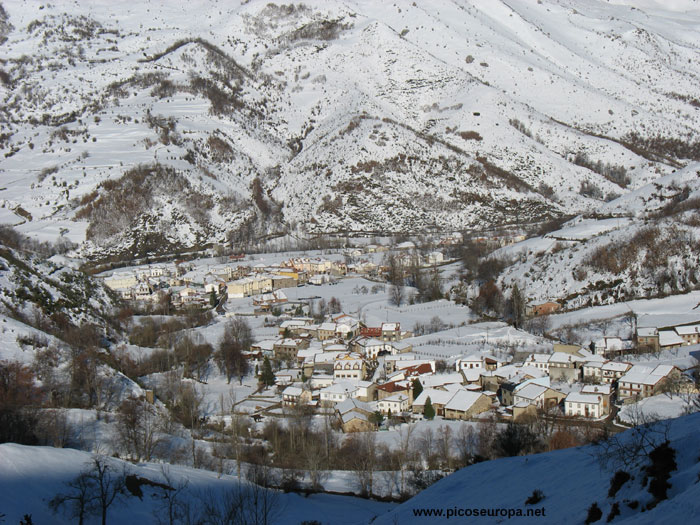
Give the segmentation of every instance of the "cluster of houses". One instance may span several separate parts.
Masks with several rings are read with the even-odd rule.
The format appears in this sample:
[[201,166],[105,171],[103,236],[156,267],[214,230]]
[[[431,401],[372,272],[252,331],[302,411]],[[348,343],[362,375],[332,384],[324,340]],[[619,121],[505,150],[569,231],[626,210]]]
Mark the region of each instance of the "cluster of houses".
[[152,265],[126,271],[117,271],[104,278],[105,285],[119,294],[123,299],[145,302],[154,302],[163,300],[164,295],[174,306],[199,305],[208,305],[212,300],[212,296],[232,298],[263,296],[258,305],[262,309],[286,302],[282,289],[308,284],[323,284],[348,272],[345,263],[318,258],[294,258],[277,265],[265,265],[261,264],[250,266],[234,262],[242,259],[237,255],[231,263],[209,265],[204,267],[186,263],[176,263],[161,265]]
[[659,351],[676,349],[684,346],[700,344],[700,323],[694,323],[662,328],[650,327],[641,327],[637,329],[637,341],[639,346],[649,351]]
[[[263,264],[247,265],[242,262],[243,255],[229,257],[231,262],[204,266],[183,262],[158,265],[151,265],[123,271],[116,271],[104,278],[105,285],[119,294],[122,299],[147,303],[167,300],[176,307],[192,305],[204,306],[210,305],[221,297],[232,298],[267,296],[287,288],[308,285],[320,285],[331,283],[349,273],[358,275],[377,276],[387,269],[369,260],[360,258],[364,254],[387,250],[386,246],[368,245],[361,249],[350,250],[347,255],[360,257],[354,262],[348,263],[320,258],[301,257],[291,258],[279,264]],[[406,265],[415,264],[425,267],[444,263],[443,252],[435,251],[420,257],[413,242],[408,241],[395,247],[401,263]],[[266,298],[261,301],[259,310],[264,312],[286,301],[280,301],[279,296],[271,301]]]
[[[503,417],[517,419],[543,411],[555,410],[564,415],[580,418],[603,418],[609,415],[614,403],[634,402],[656,394],[670,387],[692,390],[694,386],[678,367],[670,365],[648,367],[610,360],[604,355],[579,346],[555,344],[551,351],[532,353],[517,363],[486,353],[467,355],[456,359],[453,371],[437,373],[435,360],[422,358],[414,353],[408,339],[412,334],[401,329],[400,323],[385,323],[375,327],[364,326],[360,321],[346,314],[338,314],[317,325],[309,318],[294,318],[281,323],[278,338],[259,342],[251,348],[258,356],[267,355],[282,366],[275,375],[285,408],[304,405],[321,410],[334,409],[344,431],[369,431],[377,428],[379,416],[407,419],[424,417],[428,403],[436,415],[447,419],[468,420],[488,411],[496,411]],[[592,347],[608,344],[615,346],[612,341],[597,341]]]

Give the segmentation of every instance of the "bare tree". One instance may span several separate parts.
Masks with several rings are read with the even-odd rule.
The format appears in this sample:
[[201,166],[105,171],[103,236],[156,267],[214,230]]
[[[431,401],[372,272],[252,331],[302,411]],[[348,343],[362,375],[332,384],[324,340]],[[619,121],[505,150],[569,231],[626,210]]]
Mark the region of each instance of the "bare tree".
[[186,427],[192,429],[199,428],[202,421],[202,409],[204,400],[204,396],[192,383],[186,383],[181,389],[172,408],[173,415],[178,420]]
[[106,525],[108,509],[122,493],[125,485],[125,472],[117,473],[116,469],[103,456],[94,456],[92,462],[92,467],[88,474],[92,480],[95,491],[94,499],[97,505],[97,508],[101,515],[101,521],[102,525]]
[[63,448],[69,445],[73,439],[74,435],[74,430],[68,419],[65,409],[45,409],[39,417],[40,423],[38,431],[40,439],[43,443],[58,448]]
[[327,480],[329,475],[328,471],[324,470],[325,461],[324,454],[324,445],[319,439],[313,439],[308,445],[305,450],[304,457],[304,463],[310,480],[311,490],[317,492],[323,490],[323,482]]
[[73,480],[66,483],[69,492],[56,495],[49,503],[49,507],[55,514],[62,509],[64,513],[69,519],[78,519],[78,525],[83,525],[85,518],[92,514],[92,505],[94,497],[93,486],[93,481],[87,472],[83,472]]
[[108,508],[122,495],[125,484],[125,475],[123,471],[118,473],[115,467],[103,456],[93,456],[92,460],[86,464],[86,468],[73,480],[66,485],[72,490],[65,494],[59,494],[50,501],[49,506],[55,513],[63,507],[71,518],[77,518],[81,525],[85,518],[92,515],[100,515],[102,525],[106,525]]
[[658,416],[646,414],[639,408],[631,413],[633,428],[626,432],[610,436],[597,442],[594,453],[599,462],[604,468],[610,466],[614,468],[631,467],[646,459],[651,451],[661,444],[669,439],[670,421],[659,421]]
[[451,469],[453,464],[453,460],[451,452],[452,448],[452,429],[447,425],[441,425],[438,430],[437,437],[437,448],[444,468]]
[[495,417],[490,417],[492,418],[480,420],[478,424],[478,454],[484,458],[494,458],[494,446],[498,428]]
[[400,476],[399,491],[402,496],[408,494],[406,482],[406,473],[415,456],[412,437],[415,427],[408,425],[399,429],[395,450],[400,470]]
[[391,285],[390,287],[389,294],[390,302],[396,306],[402,306],[404,299],[404,285]]
[[244,519],[243,523],[253,525],[268,525],[276,519],[279,508],[279,492],[270,488],[275,483],[273,470],[265,463],[254,465],[248,469],[247,476],[249,483],[242,485],[239,489],[243,503],[243,515]]
[[190,519],[191,510],[189,505],[184,496],[190,481],[186,479],[181,479],[176,485],[174,480],[167,465],[161,466],[161,472],[166,488],[163,488],[161,504],[153,511],[153,516],[156,522],[160,525],[174,525],[177,523],[189,523],[194,520]]
[[434,445],[435,441],[435,436],[432,429],[429,425],[420,433],[418,440],[425,465],[429,469],[432,465],[435,453]]
[[356,439],[359,450],[352,462],[357,484],[361,494],[365,496],[371,496],[373,492],[374,473],[376,469],[377,463],[376,433],[372,432],[365,432],[353,435],[349,439]]
[[136,460],[150,461],[161,445],[163,441],[159,435],[161,428],[161,418],[156,408],[145,400],[131,398],[124,401],[118,409],[117,424],[117,435],[119,444],[122,449]]
[[464,466],[469,465],[477,450],[478,442],[478,437],[473,426],[465,422],[460,427],[454,441],[459,454],[460,465]]
[[252,343],[252,332],[246,320],[236,317],[226,325],[223,336],[219,344],[219,349],[215,356],[216,362],[221,372],[225,374],[229,383],[233,376],[238,376],[240,384],[242,379],[248,371],[248,362],[241,352],[249,350]]
[[387,268],[387,280],[391,285],[389,294],[391,303],[397,306],[401,306],[405,297],[404,290],[405,283],[404,280],[404,271],[399,258],[395,254],[391,254],[385,259],[385,264]]

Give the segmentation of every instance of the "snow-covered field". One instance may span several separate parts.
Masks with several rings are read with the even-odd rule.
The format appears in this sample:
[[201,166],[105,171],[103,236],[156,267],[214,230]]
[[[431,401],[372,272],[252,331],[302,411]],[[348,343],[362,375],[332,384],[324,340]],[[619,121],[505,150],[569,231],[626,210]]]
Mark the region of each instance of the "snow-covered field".
[[[90,453],[69,449],[58,449],[47,447],[29,447],[13,444],[1,444],[0,449],[0,515],[9,523],[16,523],[26,514],[31,514],[34,523],[75,524],[74,519],[49,511],[48,502],[59,493],[70,493],[70,488],[65,484],[75,479],[91,460]],[[395,504],[370,501],[352,497],[321,494],[306,497],[300,494],[273,492],[269,523],[279,525],[296,524],[306,520],[344,525],[369,523],[373,518],[392,509]],[[162,483],[167,482],[161,469],[165,469],[172,486],[177,487],[187,481],[187,486],[180,500],[189,505],[192,512],[200,512],[210,493],[221,503],[225,494],[237,490],[240,481],[233,476],[173,465],[146,463],[136,465],[108,458],[109,463],[119,474],[123,468],[127,473]],[[156,523],[166,518],[164,490],[143,485],[143,497],[139,498],[127,493],[118,499],[108,511],[108,523]],[[86,524],[100,523],[97,515],[86,520]]]

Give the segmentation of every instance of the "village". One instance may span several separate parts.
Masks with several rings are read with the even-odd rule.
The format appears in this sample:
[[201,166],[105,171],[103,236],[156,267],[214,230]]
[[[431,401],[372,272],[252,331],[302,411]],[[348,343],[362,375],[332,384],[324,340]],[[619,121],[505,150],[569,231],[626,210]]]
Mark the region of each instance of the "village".
[[[328,255],[321,254],[286,257],[284,253],[260,262],[246,260],[243,256],[148,266],[116,271],[104,276],[104,283],[133,305],[171,309],[194,308],[216,311],[215,322],[241,318],[253,327],[253,343],[243,352],[259,388],[244,392],[233,409],[259,420],[267,416],[283,417],[293,408],[320,415],[332,413],[343,432],[368,432],[419,420],[478,421],[486,417],[515,422],[541,416],[569,418],[573,421],[626,423],[618,417],[619,409],[663,393],[680,396],[698,392],[692,374],[698,362],[685,353],[686,359],[641,362],[638,356],[663,355],[700,343],[700,322],[666,326],[633,326],[630,337],[607,336],[589,340],[588,344],[568,344],[549,338],[537,337],[502,323],[485,323],[464,313],[464,308],[447,300],[392,309],[386,281],[386,252],[394,254],[404,267],[416,263],[427,272],[441,267],[445,276],[456,264],[437,250],[420,255],[411,241],[389,247],[373,244]],[[414,334],[413,328],[435,320],[442,307],[446,322],[432,330],[455,340],[442,352],[421,334]],[[530,320],[555,314],[562,305],[552,301],[526,305],[525,314]],[[360,301],[347,310],[349,295]],[[274,376],[262,377],[267,366]]]

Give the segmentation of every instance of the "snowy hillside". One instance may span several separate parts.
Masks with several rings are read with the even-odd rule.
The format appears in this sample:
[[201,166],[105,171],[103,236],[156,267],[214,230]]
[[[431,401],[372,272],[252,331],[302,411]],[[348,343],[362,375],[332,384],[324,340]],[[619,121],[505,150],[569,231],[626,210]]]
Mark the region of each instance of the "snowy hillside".
[[[190,517],[202,517],[207,510],[207,503],[222,507],[241,485],[244,492],[256,490],[238,482],[237,478],[228,475],[218,476],[213,472],[177,466],[165,466],[147,463],[134,465],[120,460],[108,459],[108,463],[113,470],[107,474],[119,475],[125,468],[127,474],[141,479],[141,497],[126,490],[108,510],[108,523],[168,523],[168,515],[181,516],[186,509]],[[59,494],[70,494],[71,488],[66,484],[72,481],[84,470],[90,467],[92,454],[70,449],[58,449],[47,447],[31,447],[4,443],[0,447],[0,515],[9,523],[16,523],[26,514],[31,514],[34,523],[76,523],[64,512],[52,513],[48,505],[49,501]],[[351,497],[320,494],[305,497],[296,493],[285,494],[262,490],[257,494],[270,509],[265,523],[284,524],[315,520],[323,523],[346,524],[363,524],[393,508],[394,504],[369,501]],[[99,523],[98,515],[86,518],[86,524]],[[243,518],[236,523],[254,523]],[[247,508],[243,512],[255,512],[256,509]],[[224,519],[221,523],[235,523]]]
[[[463,469],[433,485],[391,512],[378,518],[375,524],[408,523],[445,523],[448,510],[455,510],[508,509],[525,512],[528,508],[545,510],[537,517],[500,517],[492,522],[525,523],[584,523],[594,502],[601,511],[600,522],[656,524],[694,522],[699,511],[700,486],[697,482],[700,468],[696,435],[700,417],[697,413],[671,421],[668,434],[664,425],[647,430],[647,436],[654,444],[627,466],[610,462],[601,466],[598,447],[588,446],[522,457],[513,457],[477,464]],[[651,469],[649,454],[655,447],[662,444],[667,435],[675,454],[676,468],[670,472],[667,500],[656,501],[652,493],[655,479],[660,480],[659,469]],[[639,443],[640,430],[636,429],[617,436],[623,444]],[[484,522],[485,517],[452,514],[460,523]],[[416,514],[418,509],[443,511],[443,517]],[[543,498],[535,503],[525,504],[535,490],[542,491]],[[622,483],[625,475],[618,475],[618,484],[611,482],[618,468],[632,477]],[[617,508],[620,512],[615,516],[612,508]],[[610,490],[615,484],[617,491]]]
[[696,136],[700,125],[697,92],[699,12],[686,2],[646,3],[640,7],[594,0],[446,2],[389,4],[356,0],[286,4],[252,2],[157,1],[132,3],[94,2],[41,4],[4,0],[0,18],[0,124],[0,217],[22,231],[47,239],[62,235],[82,245],[84,255],[137,255],[229,241],[240,242],[273,232],[410,231],[469,228],[539,220],[558,215],[599,209],[605,202],[700,158]]
[[616,218],[590,219],[578,217],[564,224],[561,229],[503,248],[493,255],[514,262],[500,278],[507,287],[516,282],[532,302],[559,300],[567,307],[572,308],[682,293],[697,289],[700,279],[699,260],[695,247],[700,239],[698,212],[700,208],[700,164],[693,163],[684,169],[639,188],[607,204],[602,210]]

